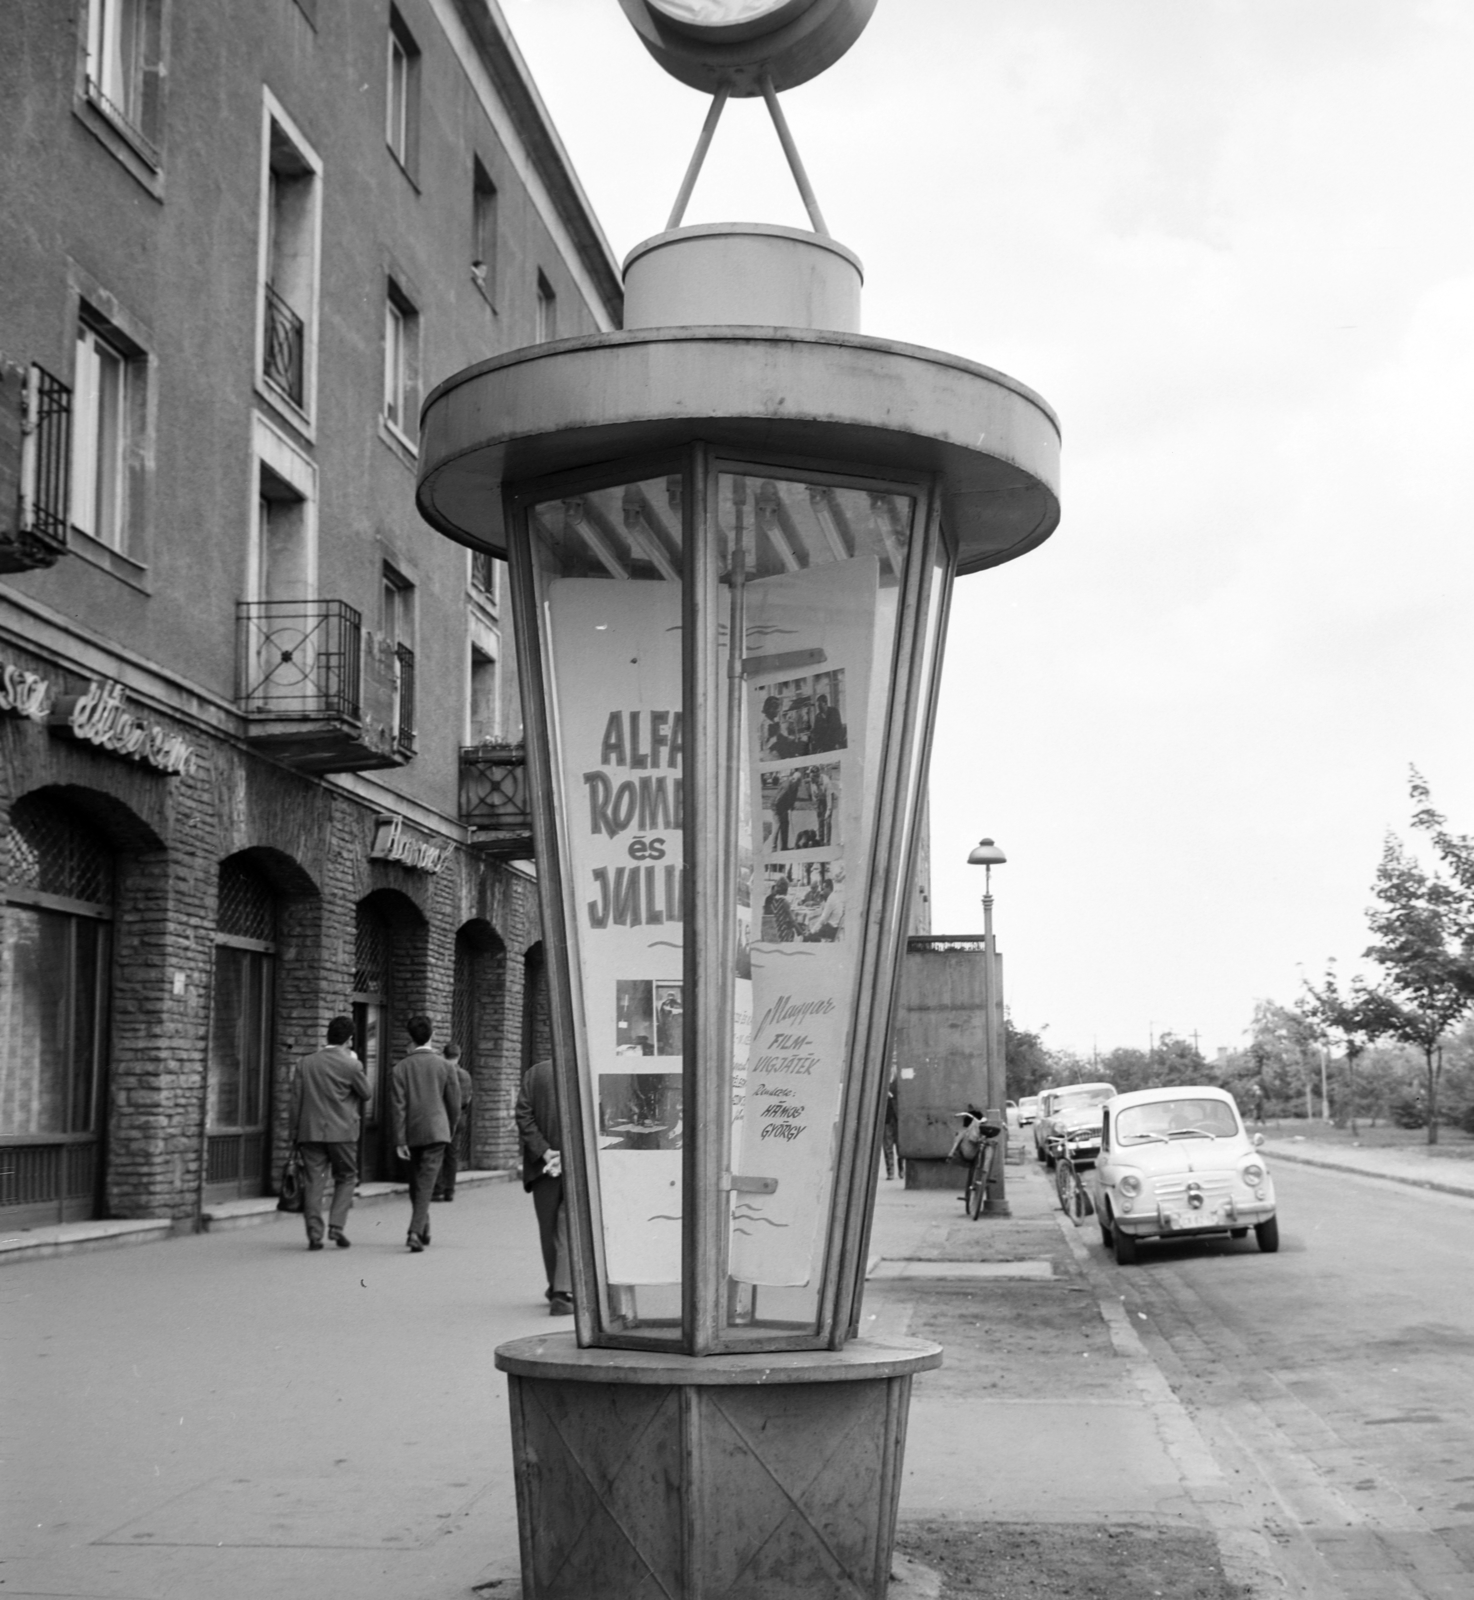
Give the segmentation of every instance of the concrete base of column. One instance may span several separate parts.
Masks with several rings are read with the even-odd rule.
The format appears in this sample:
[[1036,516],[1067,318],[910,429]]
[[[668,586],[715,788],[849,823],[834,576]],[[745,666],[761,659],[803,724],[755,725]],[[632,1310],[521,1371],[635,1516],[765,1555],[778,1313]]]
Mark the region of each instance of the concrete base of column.
[[782,1595],[817,1600],[885,1599],[889,1577],[912,1376],[941,1362],[941,1347],[923,1340],[853,1341],[842,1350],[697,1357],[577,1347],[571,1334],[518,1340],[496,1349],[496,1364],[509,1375],[524,1600],[625,1600],[664,1594],[684,1600],[771,1600]]

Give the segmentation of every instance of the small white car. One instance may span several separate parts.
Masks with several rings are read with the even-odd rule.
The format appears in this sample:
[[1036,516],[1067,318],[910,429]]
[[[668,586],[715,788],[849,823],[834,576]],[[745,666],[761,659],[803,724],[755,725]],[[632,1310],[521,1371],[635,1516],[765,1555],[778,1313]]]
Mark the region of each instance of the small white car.
[[1037,1118],[1039,1106],[1039,1096],[1024,1096],[1019,1101],[1017,1107],[1017,1115],[1018,1123],[1021,1128],[1033,1124]]
[[1261,1251],[1275,1252],[1279,1243],[1274,1186],[1261,1150],[1262,1136],[1249,1136],[1232,1095],[1216,1086],[1164,1087],[1116,1095],[1105,1104],[1101,1150],[1087,1180],[1103,1242],[1122,1265],[1135,1263],[1140,1240],[1225,1234],[1242,1239],[1252,1227]]

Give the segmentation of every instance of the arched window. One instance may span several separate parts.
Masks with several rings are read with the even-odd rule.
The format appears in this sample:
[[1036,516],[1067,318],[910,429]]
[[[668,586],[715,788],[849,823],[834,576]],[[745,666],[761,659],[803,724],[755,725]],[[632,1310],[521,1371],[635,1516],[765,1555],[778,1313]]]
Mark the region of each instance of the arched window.
[[11,811],[10,866],[0,938],[0,1216],[7,1225],[33,1225],[90,1218],[100,1209],[103,1179],[101,1134],[104,1122],[115,868],[109,846],[63,803],[48,795],[21,798]]
[[265,1193],[271,1072],[274,1050],[274,966],[277,913],[274,892],[261,874],[245,863],[232,859],[220,867],[209,1056],[206,1095],[207,1147],[206,1203]]

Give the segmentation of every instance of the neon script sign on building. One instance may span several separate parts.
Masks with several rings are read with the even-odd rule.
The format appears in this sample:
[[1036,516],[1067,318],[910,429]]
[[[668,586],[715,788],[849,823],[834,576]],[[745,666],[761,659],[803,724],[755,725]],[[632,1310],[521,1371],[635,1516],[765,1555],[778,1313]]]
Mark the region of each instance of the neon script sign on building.
[[52,730],[107,752],[134,761],[170,775],[182,775],[190,771],[197,753],[182,736],[132,714],[127,708],[126,691],[120,683],[95,679],[83,695],[58,696],[48,718]]

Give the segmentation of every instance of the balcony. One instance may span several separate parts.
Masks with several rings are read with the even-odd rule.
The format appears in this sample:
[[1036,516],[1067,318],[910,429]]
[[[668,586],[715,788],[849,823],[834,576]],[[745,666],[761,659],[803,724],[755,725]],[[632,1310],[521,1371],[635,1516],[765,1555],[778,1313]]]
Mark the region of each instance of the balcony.
[[0,574],[52,566],[67,549],[70,511],[70,454],[71,390],[39,366],[22,367],[0,361]]
[[263,360],[263,378],[299,408],[303,408],[304,388],[304,321],[268,282],[265,289]]
[[533,859],[533,847],[530,810],[526,782],[525,747],[519,743],[485,742],[461,749],[460,772],[460,820],[472,833],[471,844],[486,853],[505,859]]
[[339,600],[238,602],[238,703],[248,719],[247,738],[252,747],[300,771],[315,774],[399,767],[414,755],[413,653],[364,631],[359,611]]

